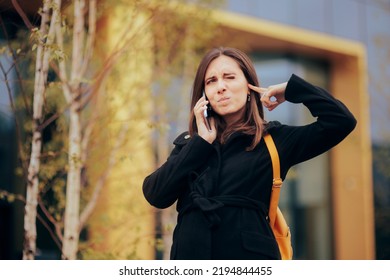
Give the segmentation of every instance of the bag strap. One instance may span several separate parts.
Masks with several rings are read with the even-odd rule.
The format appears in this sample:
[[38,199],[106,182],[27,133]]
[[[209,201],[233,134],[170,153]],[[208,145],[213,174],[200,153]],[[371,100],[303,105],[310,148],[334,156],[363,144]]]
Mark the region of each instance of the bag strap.
[[271,227],[273,227],[275,223],[276,215],[279,199],[281,187],[283,182],[280,176],[280,162],[278,152],[272,137],[270,134],[266,134],[264,137],[265,142],[271,157],[273,172],[273,184],[272,188],[270,201],[269,212],[268,217],[269,215],[270,223]]

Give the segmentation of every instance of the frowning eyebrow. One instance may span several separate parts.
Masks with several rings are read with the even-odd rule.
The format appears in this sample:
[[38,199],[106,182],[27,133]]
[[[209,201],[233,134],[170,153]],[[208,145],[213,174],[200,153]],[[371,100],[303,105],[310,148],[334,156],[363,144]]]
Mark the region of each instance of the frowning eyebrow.
[[[223,76],[224,77],[228,76],[232,76],[237,75],[233,72],[226,72],[228,73],[224,73]],[[205,80],[205,82],[209,82],[208,81],[216,78],[216,75],[212,75],[214,76],[207,77]]]

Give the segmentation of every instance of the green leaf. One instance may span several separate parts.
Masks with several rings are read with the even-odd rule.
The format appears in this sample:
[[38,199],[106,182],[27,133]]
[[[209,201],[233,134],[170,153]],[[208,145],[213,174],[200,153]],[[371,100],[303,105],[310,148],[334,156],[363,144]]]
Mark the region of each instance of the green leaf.
[[9,203],[13,203],[15,200],[15,195],[11,194],[8,194],[7,199],[7,200]]

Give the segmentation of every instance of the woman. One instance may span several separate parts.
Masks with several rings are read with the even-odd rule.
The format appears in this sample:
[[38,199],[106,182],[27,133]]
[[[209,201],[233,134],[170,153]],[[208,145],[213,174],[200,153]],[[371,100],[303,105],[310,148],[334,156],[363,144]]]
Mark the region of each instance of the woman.
[[[151,205],[160,208],[167,208],[177,201],[178,220],[173,236],[173,244],[171,250],[171,259],[280,259],[279,250],[267,218],[273,176],[270,156],[262,136],[268,133],[272,135],[280,156],[281,174],[283,180],[290,167],[325,152],[339,143],[355,128],[356,120],[346,107],[323,89],[314,86],[293,74],[288,82],[264,88],[260,88],[255,70],[251,61],[243,52],[232,48],[217,48],[208,52],[199,65],[193,85],[189,129],[189,133],[182,133],[174,142],[175,146],[166,162],[157,170],[145,178],[143,188],[145,197]],[[303,103],[318,120],[314,123],[299,127],[284,125],[275,121],[265,122],[262,105],[271,111],[286,100],[293,103]],[[209,116],[205,118],[205,109]]]

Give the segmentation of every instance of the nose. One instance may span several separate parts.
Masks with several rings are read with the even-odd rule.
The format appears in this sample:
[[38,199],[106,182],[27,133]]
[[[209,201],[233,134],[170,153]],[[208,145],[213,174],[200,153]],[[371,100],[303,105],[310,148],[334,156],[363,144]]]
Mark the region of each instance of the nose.
[[226,86],[224,81],[222,80],[224,79],[220,79],[218,82],[218,86],[217,90],[218,94],[220,94],[226,91]]

